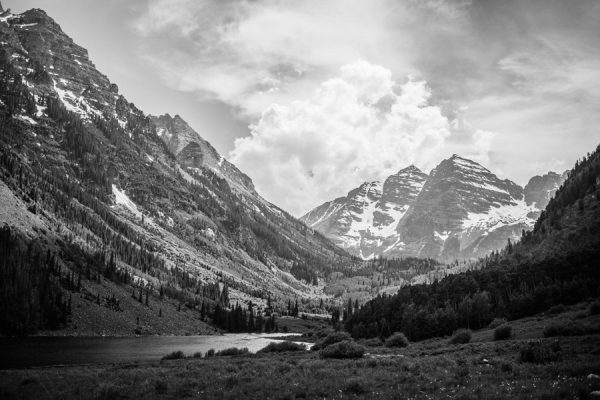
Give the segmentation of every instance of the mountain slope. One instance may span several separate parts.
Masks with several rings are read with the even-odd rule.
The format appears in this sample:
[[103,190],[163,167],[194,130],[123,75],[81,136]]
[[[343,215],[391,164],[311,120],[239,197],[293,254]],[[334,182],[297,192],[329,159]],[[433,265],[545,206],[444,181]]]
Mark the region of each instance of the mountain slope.
[[[218,303],[224,308],[231,302],[254,303],[255,312],[264,311],[269,297],[274,309],[286,308],[288,299],[305,298],[307,309],[322,293],[322,287],[311,285],[333,268],[343,268],[351,261],[348,255],[322,236],[256,194],[249,178],[227,162],[180,118],[147,116],[118,92],[118,87],[97,70],[88,58],[86,50],[74,43],[44,11],[35,8],[19,15],[5,14],[0,18],[0,173],[8,198],[18,198],[20,206],[7,206],[2,222],[10,224],[7,238],[19,238],[20,246],[40,246],[40,252],[54,255],[57,265],[45,266],[63,300],[85,292],[89,295],[76,296],[71,319],[96,312],[96,299],[103,292],[108,298],[105,308],[115,313],[111,292],[120,304],[133,307],[129,293],[143,293],[151,299],[145,314],[155,327],[160,325],[159,308],[176,301],[195,316],[186,322],[192,332],[199,323],[201,307],[212,311]],[[88,321],[80,328],[91,334],[98,333],[97,326]],[[166,134],[180,139],[176,146],[165,138]],[[47,327],[31,322],[26,331]],[[121,333],[131,333],[134,317]],[[74,279],[82,281],[75,291],[71,283]],[[15,296],[30,296],[27,289]],[[50,301],[46,298],[36,300],[40,305]],[[31,282],[33,292],[39,283]]]
[[531,228],[540,211],[565,177],[553,173],[540,177],[533,177],[526,187],[526,191],[512,181],[500,179],[480,164],[455,155],[441,162],[428,176],[412,166],[387,178],[380,193],[365,197],[365,184],[344,197],[322,205],[311,211],[301,218],[305,222],[351,252],[366,258],[378,256],[392,257],[405,256],[428,257],[448,261],[460,258],[473,258],[482,256],[505,245],[508,239],[515,240],[520,237],[522,230]]

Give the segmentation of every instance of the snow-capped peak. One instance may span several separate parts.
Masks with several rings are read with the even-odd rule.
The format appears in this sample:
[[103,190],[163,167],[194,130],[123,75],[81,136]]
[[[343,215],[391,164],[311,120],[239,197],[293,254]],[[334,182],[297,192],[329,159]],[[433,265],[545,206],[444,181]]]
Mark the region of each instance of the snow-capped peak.
[[[478,257],[505,245],[507,238],[515,239],[519,237],[522,229],[530,229],[539,210],[531,203],[539,198],[543,198],[555,188],[554,177],[532,179],[531,192],[526,200],[523,195],[523,188],[509,180],[502,180],[480,164],[455,154],[442,162],[427,175],[412,164],[385,179],[382,186],[379,182],[366,182],[343,197],[327,203],[306,214],[302,220],[357,255],[367,257],[382,255],[387,257],[404,256],[415,256],[445,259]],[[538,187],[547,191],[536,197],[534,189]],[[544,184],[538,183],[547,180],[553,183]]]

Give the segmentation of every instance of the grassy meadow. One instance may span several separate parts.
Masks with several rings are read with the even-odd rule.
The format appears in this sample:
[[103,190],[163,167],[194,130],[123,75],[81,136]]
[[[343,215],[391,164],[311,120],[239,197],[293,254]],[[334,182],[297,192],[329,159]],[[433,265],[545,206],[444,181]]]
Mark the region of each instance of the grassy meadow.
[[288,346],[273,346],[276,351],[254,354],[240,352],[236,355],[190,355],[186,358],[139,363],[73,366],[0,371],[0,398],[5,399],[240,399],[338,399],[342,398],[423,399],[447,398],[452,399],[600,399],[600,314],[593,313],[589,304],[583,303],[575,306],[559,308],[536,316],[515,321],[497,321],[494,327],[467,333],[461,331],[458,338],[439,338],[411,344],[405,347],[387,347],[374,340],[362,342],[365,352],[361,358],[351,359],[322,358],[320,351],[286,351]]

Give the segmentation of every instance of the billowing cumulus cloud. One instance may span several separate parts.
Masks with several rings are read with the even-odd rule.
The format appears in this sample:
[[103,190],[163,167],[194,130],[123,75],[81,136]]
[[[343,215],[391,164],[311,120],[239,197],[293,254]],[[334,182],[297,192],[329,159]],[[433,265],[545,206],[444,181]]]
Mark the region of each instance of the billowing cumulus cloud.
[[[246,116],[257,117],[272,103],[287,104],[295,99],[307,97],[316,85],[338,70],[340,66],[362,58],[384,66],[401,75],[418,72],[414,65],[415,47],[422,48],[425,44],[399,39],[410,34],[426,37],[432,35],[431,31],[443,31],[443,35],[455,34],[455,28],[465,8],[464,1],[430,0],[426,3],[413,0],[399,2],[394,0],[308,0],[289,2],[278,0],[251,1],[243,0],[150,0],[134,23],[135,31],[145,38],[138,52],[152,67],[158,70],[167,84],[179,90],[190,91],[234,105]],[[430,16],[425,24],[420,15]],[[424,32],[423,25],[433,26]],[[441,29],[440,19],[446,22]]]
[[[136,39],[135,52],[149,71],[154,71],[161,83],[178,92],[192,93],[199,104],[210,101],[224,108],[221,115],[244,121],[231,130],[197,129],[224,154],[233,149],[233,138],[248,137],[237,141],[233,155],[241,168],[256,180],[266,197],[298,214],[320,201],[339,196],[365,179],[375,179],[412,161],[427,169],[440,142],[428,132],[436,131],[436,121],[450,120],[439,159],[454,152],[471,158],[523,185],[552,159],[570,165],[597,144],[597,132],[589,127],[600,124],[600,49],[597,44],[600,33],[600,3],[596,0],[503,0],[312,0],[294,1],[272,0],[130,0],[136,5],[131,22]],[[203,119],[219,119],[211,113],[192,112],[183,115],[195,127],[203,127]],[[435,119],[420,118],[427,112],[443,110]],[[159,104],[164,98],[159,94],[142,98]],[[324,198],[324,186],[329,184],[330,198]],[[359,58],[373,64],[352,64]],[[405,83],[408,74],[417,77]]]
[[230,156],[232,161],[251,176],[260,192],[268,199],[294,214],[299,215],[317,205],[343,194],[363,181],[383,178],[410,164],[427,169],[433,167],[442,158],[444,141],[450,136],[450,124],[439,107],[429,104],[431,93],[425,82],[410,78],[402,84],[395,83],[389,70],[362,60],[341,67],[338,76],[324,81],[310,98],[293,102],[287,106],[273,105],[266,110],[258,122],[251,127],[251,136],[238,139]]

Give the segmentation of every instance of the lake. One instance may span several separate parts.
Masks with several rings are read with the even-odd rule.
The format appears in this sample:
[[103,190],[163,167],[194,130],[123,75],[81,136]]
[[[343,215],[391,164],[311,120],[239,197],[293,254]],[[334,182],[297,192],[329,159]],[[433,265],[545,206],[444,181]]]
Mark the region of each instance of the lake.
[[248,348],[250,352],[256,352],[272,342],[276,342],[275,338],[282,334],[245,334],[228,334],[216,336],[153,336],[131,337],[39,337],[17,338],[0,338],[0,369],[34,367],[56,365],[91,364],[158,360],[167,354],[180,350],[186,355],[190,356],[197,352],[205,353],[210,349],[221,350],[233,347]]

